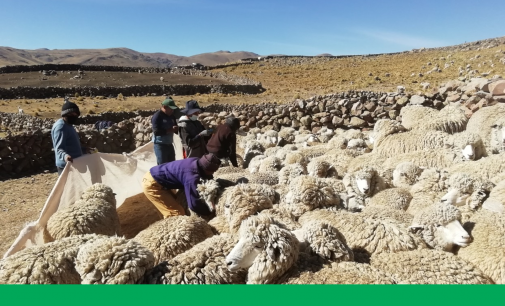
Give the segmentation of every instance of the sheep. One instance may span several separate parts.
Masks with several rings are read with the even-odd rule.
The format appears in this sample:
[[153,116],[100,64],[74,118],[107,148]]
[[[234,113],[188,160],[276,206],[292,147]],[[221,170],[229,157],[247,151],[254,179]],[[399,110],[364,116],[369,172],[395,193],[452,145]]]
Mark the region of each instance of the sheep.
[[411,162],[398,163],[393,172],[393,176],[392,183],[394,187],[401,188],[409,188],[417,182],[419,177],[424,169],[417,166]]
[[246,173],[248,172],[240,173],[236,173],[220,174],[218,175],[214,174],[214,177],[223,180],[229,181],[236,184],[241,183],[248,183],[261,184],[274,185],[278,184],[279,180],[279,172],[275,171],[268,171],[268,172]]
[[482,208],[481,210],[473,214],[467,222],[463,226],[470,233],[473,238],[473,242],[467,247],[458,250],[457,255],[463,259],[473,264],[480,269],[497,284],[505,284],[505,214],[493,212]]
[[265,156],[268,157],[272,156],[276,156],[277,152],[279,152],[284,147],[276,146],[275,147],[271,147],[266,149],[264,153]]
[[294,142],[295,138],[295,134],[296,130],[294,128],[288,127],[283,127],[278,133],[279,141],[279,145],[282,146],[286,145],[287,144],[291,144]]
[[396,283],[393,278],[388,276],[382,271],[376,268],[372,267],[368,264],[344,261],[344,262],[333,263],[330,265],[316,271],[305,270],[292,275],[281,283],[285,284],[394,284]]
[[400,133],[389,135],[379,132],[376,136],[377,138],[374,143],[374,147],[372,153],[387,157],[405,153],[427,149],[436,149],[443,148],[448,138],[448,133],[437,131],[423,131],[413,130],[408,132]]
[[488,181],[483,181],[476,179],[465,173],[454,173],[449,178],[447,182],[448,191],[441,199],[442,202],[446,202],[455,206],[463,206],[463,209],[467,209],[471,211],[474,211],[481,207],[486,196],[495,185]]
[[323,221],[328,223],[340,231],[345,238],[347,245],[354,251],[355,261],[362,262],[367,260],[367,256],[374,253],[389,252],[396,252],[421,248],[426,248],[424,242],[417,236],[409,232],[407,227],[390,218],[367,218],[358,213],[353,213],[343,210],[333,211],[329,211],[325,209],[320,209],[307,212],[300,217],[298,221],[302,225],[313,220]]
[[336,189],[322,181],[310,176],[304,175],[293,179],[289,185],[289,191],[286,195],[285,202],[281,203],[281,207],[282,205],[296,217],[299,217],[306,212],[321,207],[332,207],[340,205],[340,198]]
[[490,153],[495,154],[505,152],[505,113],[502,117],[495,121],[491,127],[490,152],[491,151]]
[[280,159],[274,156],[270,156],[265,158],[261,160],[258,170],[260,172],[268,172],[279,171],[282,167],[282,163]]
[[283,161],[284,161],[288,153],[299,150],[297,149],[299,148],[295,145],[289,144],[283,147],[276,152],[275,156]]
[[328,143],[332,138],[335,134],[336,133],[332,130],[326,127],[322,127],[316,134],[318,139],[321,143]]
[[349,172],[344,176],[343,181],[349,197],[345,204],[346,209],[353,211],[362,209],[368,201],[368,198],[382,190],[386,187],[384,181],[374,168],[366,167],[356,172]]
[[121,235],[121,228],[118,215],[116,209],[116,202],[114,194],[111,188],[101,183],[97,183],[87,188],[76,202],[55,212],[49,219],[44,231],[44,240],[48,242],[75,235],[91,234],[92,233],[106,235],[110,236],[115,235]]
[[406,211],[412,215],[416,215],[421,210],[440,200],[446,193],[447,185],[447,181],[449,176],[447,172],[433,168],[424,170],[415,184],[410,188],[410,192],[413,197]]
[[498,103],[497,105],[482,108],[473,114],[469,120],[467,124],[467,130],[472,131],[478,134],[483,140],[487,155],[491,154],[493,150],[491,144],[491,136],[494,122],[505,115],[505,105]]
[[266,158],[266,156],[264,155],[256,155],[258,156],[254,156],[250,161],[247,168],[248,168],[250,173],[254,173],[259,171],[259,168],[262,160]]
[[293,234],[271,218],[259,215],[257,216],[252,216],[242,222],[239,233],[239,240],[235,246],[226,257],[226,263],[229,271],[233,272],[243,269],[248,269],[246,284],[267,284],[272,283],[281,276],[297,261],[299,252],[299,242]]
[[257,135],[257,139],[260,143],[265,149],[268,148],[277,146],[279,142],[278,132],[274,130],[269,130],[265,132],[265,133]]
[[151,251],[154,257],[154,264],[156,265],[166,260],[170,260],[179,254],[183,253],[202,241],[214,235],[211,226],[207,224],[204,220],[195,216],[174,216],[176,217],[167,218],[156,222],[137,234],[133,239]]
[[80,248],[75,261],[75,268],[82,280],[80,284],[135,284],[143,277],[145,272],[153,267],[154,263],[154,257],[151,251],[134,241],[119,237],[103,237],[83,244]]
[[502,179],[490,192],[489,196],[485,201],[482,206],[489,210],[496,211],[494,212],[500,213],[504,213],[505,211],[505,178],[502,178]]
[[85,235],[77,235],[68,237],[41,245],[29,247],[22,250],[5,258],[0,261],[0,284],[81,284],[81,279],[79,274],[75,269],[75,260],[78,253],[79,249],[84,243],[96,240],[102,236],[94,234],[89,234]]
[[159,264],[145,274],[143,279],[138,283],[145,284],[244,284],[247,272],[242,270],[232,271],[227,269],[226,258],[227,254],[234,248],[236,241],[234,237],[230,234],[223,233],[223,234],[213,236],[199,243],[192,248],[168,261]]
[[23,109],[20,108],[20,106],[18,106],[18,113],[19,115],[23,115],[24,113]]
[[243,220],[250,216],[263,210],[272,208],[275,197],[274,191],[269,185],[251,184],[240,184],[230,188],[226,195],[226,201],[224,204],[224,210],[223,214],[229,225],[229,233],[233,233],[237,232]]
[[475,178],[483,180],[490,180],[494,177],[501,173],[505,172],[505,163],[502,161],[505,160],[505,152],[497,154],[493,154],[484,158],[474,161],[469,161],[462,163],[458,163],[446,168],[449,173],[454,173],[459,172],[466,173]]
[[370,263],[372,267],[383,271],[401,284],[492,284],[492,281],[487,278],[480,270],[473,265],[453,254],[441,251],[431,250],[420,250],[406,251],[395,253],[372,254]]
[[302,165],[298,163],[294,163],[286,166],[282,168],[279,172],[278,183],[284,185],[289,185],[292,180],[302,175],[306,175],[307,173],[307,169]]
[[461,225],[461,212],[453,205],[445,203],[436,203],[418,212],[414,217],[410,229],[417,232],[428,246],[435,249],[451,252],[456,244],[461,247],[467,247],[471,242],[471,237]]
[[162,77],[160,77],[160,81],[163,82],[164,82],[164,78]]
[[468,118],[465,113],[462,107],[458,102],[453,104],[449,104],[439,111],[433,114],[429,114],[428,116],[424,116],[418,125],[414,126],[414,129],[429,131],[429,130],[446,132],[447,133],[452,134],[464,131],[468,122]]
[[308,163],[307,168],[308,175],[315,177],[325,178],[328,177],[338,177],[338,174],[336,169],[328,162],[323,159],[313,159]]
[[295,135],[294,145],[295,143],[304,147],[311,146],[317,144],[321,142],[317,136],[318,135],[312,134],[297,134],[299,135]]
[[286,228],[291,231],[295,231],[301,228],[301,226],[296,220],[295,216],[288,210],[284,207],[279,205],[273,205],[273,208],[265,209],[258,213],[258,215],[263,215],[267,216],[271,218],[276,222],[282,224]]
[[410,226],[413,220],[413,216],[406,212],[402,210],[395,209],[391,207],[383,205],[369,205],[364,207],[364,209],[360,212],[360,216],[369,219],[377,218],[378,219],[387,218],[392,219],[406,227]]
[[295,152],[289,152],[286,156],[284,160],[284,165],[290,165],[288,164],[298,163],[305,167],[307,166],[308,162],[308,160],[306,156],[297,151],[293,151]]
[[[202,178],[197,185],[197,191],[199,196],[205,203],[211,212],[215,212],[215,204],[218,200],[221,189],[221,186],[216,179],[210,179],[206,180]],[[182,206],[185,210],[185,214],[189,216],[192,215],[197,216],[196,213],[189,209],[184,189],[179,189],[176,193],[175,197],[178,204]],[[227,182],[222,180],[218,180],[223,183],[221,184],[233,184],[233,182]],[[207,216],[199,216],[207,220],[212,217],[212,215]]]
[[404,188],[389,188],[379,192],[370,198],[368,205],[373,206],[386,207],[398,210],[406,211],[412,199],[412,196],[408,190]]

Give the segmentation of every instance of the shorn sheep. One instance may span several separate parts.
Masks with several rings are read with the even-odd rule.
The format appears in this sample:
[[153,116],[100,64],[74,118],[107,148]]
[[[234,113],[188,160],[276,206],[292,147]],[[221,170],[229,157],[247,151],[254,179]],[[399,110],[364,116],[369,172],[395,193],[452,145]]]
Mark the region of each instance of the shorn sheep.
[[37,246],[28,247],[16,253],[5,258],[0,261],[0,284],[81,284],[81,278],[75,267],[75,261],[80,247],[85,243],[95,241],[102,236],[92,234],[82,235],[72,236]]
[[44,238],[46,242],[56,240],[75,235],[91,234],[93,233],[111,236],[116,235],[121,235],[121,229],[118,215],[116,209],[116,204],[115,195],[110,187],[100,183],[91,186],[83,192],[80,199],[68,206],[55,212],[49,219],[44,234]]
[[134,241],[119,237],[108,237],[106,236],[83,244],[80,248],[75,261],[75,269],[80,275],[82,284],[134,284],[143,278],[145,272],[153,267],[154,263],[154,257],[151,251]]
[[194,216],[176,216],[158,221],[154,223],[136,235],[136,236],[132,239],[153,252],[154,260],[154,264],[156,265],[164,261],[169,260],[182,253],[188,250],[197,244],[214,235],[211,226],[201,218]]
[[370,263],[372,267],[383,271],[401,284],[492,284],[492,281],[488,278],[477,268],[473,265],[453,254],[447,252],[426,249],[422,250],[407,251],[395,253],[372,254]]

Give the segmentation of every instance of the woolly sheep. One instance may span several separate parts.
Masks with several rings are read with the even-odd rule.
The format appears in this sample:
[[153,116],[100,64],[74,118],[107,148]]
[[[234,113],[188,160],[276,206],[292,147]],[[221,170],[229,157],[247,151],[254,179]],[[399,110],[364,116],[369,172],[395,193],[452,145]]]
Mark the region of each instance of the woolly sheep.
[[410,130],[422,124],[423,120],[435,116],[438,114],[438,110],[429,107],[425,107],[416,105],[408,105],[403,107],[400,111],[401,121],[402,126],[406,128],[404,129]]
[[293,128],[287,127],[283,127],[278,133],[279,141],[279,145],[283,146],[287,144],[291,144],[294,142],[295,138],[295,134],[296,130]]
[[271,147],[266,149],[264,153],[265,156],[268,157],[272,156],[276,156],[277,152],[278,152],[283,149],[283,147],[277,146],[275,147]]
[[305,147],[314,145],[321,142],[317,136],[318,135],[312,134],[300,134],[295,136],[294,144],[299,144]]
[[270,156],[265,158],[261,160],[258,170],[260,172],[268,172],[279,171],[282,167],[282,163],[280,159],[274,156]]
[[116,201],[112,189],[104,184],[98,183],[86,189],[81,196],[81,198],[74,203],[55,212],[48,220],[44,233],[44,240],[48,242],[75,235],[92,234],[92,233],[110,236],[115,235],[121,235],[121,228],[118,215],[116,209]]
[[496,121],[501,117],[505,117],[505,105],[498,103],[497,105],[482,108],[473,114],[469,120],[467,124],[467,131],[473,131],[479,135],[483,141],[485,146],[487,155],[490,155],[492,151],[491,142],[492,127],[495,121]]
[[289,152],[286,156],[284,160],[284,165],[287,165],[296,163],[300,164],[305,167],[306,167],[309,161],[308,160],[306,156],[301,153],[297,151],[293,151],[295,152]]
[[505,113],[503,116],[495,121],[491,127],[490,152],[491,151],[490,153],[495,154],[505,152]]
[[135,241],[119,237],[103,237],[86,243],[80,247],[75,263],[75,268],[82,280],[81,284],[135,284],[143,277],[145,272],[153,267],[154,263],[154,256],[150,251]]
[[471,238],[461,224],[461,212],[455,207],[446,203],[436,203],[422,210],[415,215],[411,227],[411,229],[418,232],[427,245],[434,249],[452,252],[455,245],[462,247],[468,246],[471,242]]
[[308,163],[307,168],[308,175],[315,177],[325,178],[328,177],[338,177],[338,174],[336,169],[328,162],[323,159],[313,159]]
[[226,258],[227,254],[233,249],[236,243],[234,236],[224,233],[222,234],[213,236],[201,242],[185,252],[178,255],[167,262],[163,262],[147,272],[140,283],[145,284],[241,284],[245,283],[246,271],[241,270],[231,271],[227,269]]
[[377,172],[376,170],[370,167],[366,167],[356,172],[348,173],[344,176],[343,181],[347,191],[347,194],[349,198],[345,205],[346,208],[353,211],[362,209],[368,201],[368,198],[372,196],[385,188],[385,182]]
[[[275,156],[283,161],[284,161],[288,153],[292,152],[293,151],[297,151],[298,149],[299,148],[295,145],[289,144],[281,148],[276,152]],[[276,148],[278,148],[277,146]]]
[[256,155],[258,156],[254,156],[250,161],[247,167],[250,173],[254,173],[259,171],[260,163],[261,165],[262,160],[266,158],[266,156],[264,155]]
[[154,264],[156,265],[164,261],[169,260],[193,247],[193,246],[214,235],[212,229],[203,219],[193,216],[176,216],[157,221],[136,235],[133,240],[150,250],[154,256]]
[[280,204],[282,205],[296,217],[299,217],[306,212],[321,207],[330,207],[339,206],[340,202],[340,198],[336,190],[323,181],[310,176],[304,175],[293,179],[289,185],[289,191],[285,198],[285,202]]
[[248,183],[261,184],[274,185],[278,184],[279,180],[279,172],[275,171],[268,171],[268,172],[246,173],[248,172],[242,173],[234,173],[222,174],[216,175],[214,172],[214,177],[221,180],[229,181],[236,184],[241,183]]
[[368,205],[358,214],[367,219],[382,219],[387,218],[392,219],[396,221],[406,227],[410,226],[413,220],[413,216],[406,212],[402,210],[398,210],[384,205]]
[[372,152],[381,156],[389,157],[395,155],[428,149],[438,149],[444,147],[449,134],[438,131],[420,131],[415,130],[407,132],[389,135],[380,133],[376,135],[377,137],[374,143],[374,148]]
[[447,252],[423,249],[425,250],[406,251],[395,253],[372,254],[370,263],[372,267],[383,271],[402,284],[490,284],[492,283],[478,268],[455,255]]
[[392,219],[386,218],[366,218],[358,213],[352,213],[344,210],[330,211],[323,209],[309,211],[300,217],[299,221],[302,225],[313,220],[323,221],[328,223],[337,229],[344,236],[348,246],[353,250],[356,261],[366,261],[366,257],[373,253],[390,252],[396,252],[408,250],[412,250],[426,247],[423,241],[418,237],[410,233],[407,227]]
[[[215,203],[218,201],[221,190],[220,184],[214,179],[207,180],[201,179],[197,186],[197,191],[199,196],[205,203],[208,207],[211,212],[215,212]],[[176,194],[176,201],[183,207],[185,211],[188,216],[197,214],[189,209],[185,193],[183,189],[179,189]],[[211,217],[209,216],[199,216],[206,219]]]
[[504,178],[491,190],[489,196],[485,201],[482,206],[489,210],[494,211],[500,213],[505,213],[505,178]]
[[326,127],[322,127],[316,134],[318,139],[321,143],[328,143],[332,138],[335,134],[335,133],[333,130]]
[[379,269],[373,267],[368,264],[343,261],[345,262],[334,263],[319,270],[315,271],[302,271],[296,274],[292,275],[282,283],[289,284],[395,284],[394,280]]
[[235,246],[226,257],[226,263],[229,271],[237,271],[241,269],[248,269],[246,284],[265,284],[272,283],[281,276],[297,261],[299,250],[299,242],[293,234],[271,218],[257,215],[259,216],[252,216],[242,222],[239,233],[239,240]]
[[474,178],[478,178],[482,180],[490,180],[499,174],[505,172],[505,163],[502,161],[505,160],[505,152],[498,154],[493,154],[484,158],[478,160],[455,164],[445,169],[450,173],[458,173],[456,172],[466,173]]
[[269,130],[265,132],[265,133],[257,135],[257,139],[260,143],[265,149],[268,148],[277,146],[277,145],[279,141],[278,132],[274,130]]
[[[489,193],[493,185],[491,182],[483,182],[472,177],[465,173],[454,173],[449,178],[447,182],[448,192],[441,199],[442,202],[446,202],[452,205],[459,206],[463,206],[467,205],[471,210],[475,210],[481,206],[486,194],[484,193]],[[475,193],[481,193],[481,195],[472,195]]]
[[410,192],[413,197],[406,211],[412,215],[418,214],[418,212],[434,203],[439,201],[446,193],[447,188],[448,172],[432,168],[423,171],[418,180],[410,189]]
[[463,111],[462,105],[458,103],[454,103],[446,106],[438,112],[429,116],[424,116],[422,120],[415,128],[416,129],[427,131],[429,130],[440,131],[452,134],[463,131],[465,130],[468,120],[464,110]]
[[302,175],[306,175],[308,173],[307,172],[306,168],[302,165],[298,163],[294,163],[286,166],[282,168],[279,172],[279,184],[288,185],[289,185],[292,180]]
[[290,211],[279,205],[273,205],[273,208],[267,209],[262,210],[258,215],[263,215],[267,216],[271,218],[276,222],[283,225],[286,228],[291,231],[299,230],[302,226],[297,222],[295,217]]
[[405,211],[408,207],[412,198],[412,196],[408,190],[404,188],[389,188],[379,192],[370,198],[368,205],[372,206],[387,207],[397,210]]
[[418,181],[418,179],[424,169],[417,166],[411,162],[404,162],[398,164],[393,172],[393,178],[392,182],[393,186],[400,188],[409,188]]
[[80,247],[87,242],[98,240],[101,236],[94,234],[72,236],[37,246],[28,247],[5,258],[0,261],[0,284],[81,284],[81,279],[79,274],[75,268],[75,260]]
[[470,217],[469,221],[464,224],[464,228],[470,233],[473,238],[473,242],[465,248],[458,249],[457,255],[463,259],[473,264],[480,269],[497,284],[505,284],[505,214],[489,211],[485,209],[481,209]]

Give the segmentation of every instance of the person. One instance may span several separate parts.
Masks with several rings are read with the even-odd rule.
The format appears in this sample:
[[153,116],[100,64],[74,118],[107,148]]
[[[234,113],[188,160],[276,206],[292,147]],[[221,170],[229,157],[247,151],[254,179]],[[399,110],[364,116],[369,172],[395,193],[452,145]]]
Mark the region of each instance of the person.
[[56,121],[53,125],[51,131],[51,136],[55,153],[56,167],[60,176],[67,162],[73,162],[73,160],[87,153],[92,153],[90,148],[81,147],[79,136],[73,126],[77,121],[77,120],[80,115],[80,111],[77,105],[66,99],[65,100],[61,113],[62,118]]
[[230,162],[234,167],[238,167],[236,155],[236,134],[240,126],[240,122],[238,118],[230,117],[225,120],[225,123],[218,126],[216,130],[212,135],[210,139],[207,144],[207,149],[209,153],[213,153],[219,158]]
[[164,219],[173,216],[185,215],[185,211],[181,204],[178,203],[174,194],[170,189],[184,189],[185,194],[189,209],[198,215],[204,217],[213,215],[208,205],[209,204],[215,207],[215,203],[205,203],[200,197],[197,190],[197,185],[201,179],[212,179],[214,171],[217,171],[220,165],[220,160],[214,154],[207,154],[199,158],[189,158],[167,163],[152,167],[144,176],[142,183],[143,191],[146,196],[158,210],[162,215]]
[[186,101],[186,108],[180,111],[185,115],[180,117],[178,125],[179,127],[179,133],[185,154],[186,158],[191,157],[195,157],[199,158],[207,153],[206,145],[209,137],[212,133],[212,130],[206,130],[203,125],[198,119],[198,115],[202,113],[204,109],[198,106],[198,102],[194,100]]
[[178,108],[170,97],[167,97],[161,104],[161,108],[153,116],[151,121],[152,123],[154,149],[158,165],[165,163],[174,161],[176,159],[175,150],[173,143],[173,135],[178,132],[178,129],[176,119],[173,115]]

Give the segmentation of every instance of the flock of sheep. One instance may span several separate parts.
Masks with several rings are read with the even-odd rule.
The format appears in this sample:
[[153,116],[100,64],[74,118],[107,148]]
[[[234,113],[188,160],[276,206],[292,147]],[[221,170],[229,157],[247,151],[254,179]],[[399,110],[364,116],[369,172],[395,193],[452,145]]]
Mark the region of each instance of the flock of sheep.
[[[497,105],[480,109],[469,120],[458,104],[449,104],[440,111],[420,106],[406,106],[401,111],[401,122],[383,119],[376,123],[373,131],[348,130],[323,128],[316,132],[283,128],[278,132],[270,128],[252,129],[238,141],[242,167],[236,168],[225,165],[216,172],[213,180],[202,181],[198,188],[200,195],[208,202],[216,203],[216,217],[207,221],[187,211],[187,215],[159,220],[130,239],[122,238],[113,190],[102,184],[94,184],[73,204],[56,212],[49,220],[44,233],[45,244],[27,248],[0,261],[0,283],[65,284],[367,284],[504,284],[505,278],[505,106]],[[178,201],[187,207],[183,193],[178,192]]]

